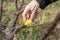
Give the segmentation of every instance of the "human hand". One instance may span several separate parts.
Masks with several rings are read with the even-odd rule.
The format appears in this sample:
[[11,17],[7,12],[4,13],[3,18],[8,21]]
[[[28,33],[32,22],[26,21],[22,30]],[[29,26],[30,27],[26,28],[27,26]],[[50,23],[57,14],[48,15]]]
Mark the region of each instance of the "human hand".
[[38,13],[37,14],[37,10],[39,6],[38,2],[36,0],[32,0],[26,7],[23,13],[22,14],[24,23],[27,19],[33,21],[35,17],[36,17]]

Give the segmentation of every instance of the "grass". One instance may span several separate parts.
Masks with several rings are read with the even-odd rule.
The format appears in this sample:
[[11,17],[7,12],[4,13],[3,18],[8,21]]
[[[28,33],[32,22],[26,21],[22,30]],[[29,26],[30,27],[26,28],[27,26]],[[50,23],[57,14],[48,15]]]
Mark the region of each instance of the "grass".
[[0,40],[3,40],[1,36],[0,35]]
[[[51,22],[55,17],[57,12],[60,8],[60,0],[55,3],[53,3],[46,7],[44,10],[38,9],[39,14],[34,21],[33,25],[34,24],[43,24]],[[48,27],[38,26],[33,26],[30,28],[26,28],[22,29],[17,33],[19,34],[21,39],[24,40],[38,40],[38,36],[42,37],[41,36],[43,35],[45,27],[46,28]],[[2,9],[4,9],[3,13],[3,17],[2,20],[5,20],[9,21],[8,26],[9,27],[11,27],[13,18],[14,18],[14,15],[16,11],[14,1],[12,2],[8,2],[8,0],[4,2],[4,8]],[[45,40],[60,40],[60,35],[57,33],[60,33],[60,31],[55,29],[50,35],[51,36],[47,36],[49,37]],[[17,21],[17,24],[15,25],[18,25],[22,23],[22,16],[20,15]],[[27,1],[29,0],[25,0],[24,9],[26,6],[30,1],[31,0]],[[0,26],[4,26],[1,22],[0,25]],[[20,2],[22,0],[19,0],[19,4]],[[58,27],[57,25],[56,29]],[[60,28],[60,27],[58,28],[59,30]],[[6,19],[4,19],[4,18],[5,18]],[[44,26],[45,26],[45,25],[44,24]],[[1,40],[1,39],[0,38],[0,40]]]

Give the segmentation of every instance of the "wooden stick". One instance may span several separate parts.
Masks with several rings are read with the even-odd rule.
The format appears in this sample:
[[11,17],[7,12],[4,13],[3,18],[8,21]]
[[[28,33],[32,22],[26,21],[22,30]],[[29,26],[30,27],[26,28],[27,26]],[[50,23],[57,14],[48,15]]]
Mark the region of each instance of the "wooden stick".
[[0,23],[2,18],[3,6],[3,0],[0,0]]

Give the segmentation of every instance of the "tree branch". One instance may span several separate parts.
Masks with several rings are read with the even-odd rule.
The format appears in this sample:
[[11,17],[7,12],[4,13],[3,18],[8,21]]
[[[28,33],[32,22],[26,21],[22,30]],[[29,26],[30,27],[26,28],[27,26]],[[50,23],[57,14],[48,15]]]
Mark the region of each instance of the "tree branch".
[[3,0],[0,0],[0,23],[2,18],[3,6]]
[[18,0],[15,0],[16,9],[17,11],[15,17],[13,21],[13,25],[11,31],[12,32],[14,30],[16,23],[17,20],[20,13],[21,14],[23,12],[22,7],[24,4],[24,0],[22,2],[20,6],[20,8],[18,8]]
[[[48,36],[54,29],[60,20],[60,10],[57,15],[53,21],[51,23],[49,27],[44,34],[41,39],[41,40],[45,40]],[[39,40],[40,40],[40,39],[39,38]]]

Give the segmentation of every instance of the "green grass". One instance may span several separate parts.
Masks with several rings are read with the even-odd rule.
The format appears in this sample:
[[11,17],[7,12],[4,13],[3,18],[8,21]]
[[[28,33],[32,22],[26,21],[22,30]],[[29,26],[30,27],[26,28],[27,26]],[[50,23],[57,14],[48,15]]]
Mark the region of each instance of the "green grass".
[[0,35],[0,40],[4,40],[3,39]]

